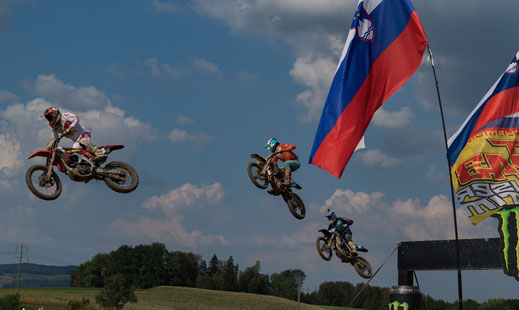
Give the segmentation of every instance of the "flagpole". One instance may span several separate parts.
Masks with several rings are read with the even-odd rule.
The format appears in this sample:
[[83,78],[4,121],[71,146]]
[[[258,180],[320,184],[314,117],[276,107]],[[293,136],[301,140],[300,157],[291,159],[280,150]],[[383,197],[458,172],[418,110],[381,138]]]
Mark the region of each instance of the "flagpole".
[[459,243],[457,221],[455,202],[454,190],[452,176],[450,172],[450,168],[451,166],[448,148],[448,144],[444,117],[439,88],[438,83],[437,77],[435,69],[433,56],[430,47],[428,43],[427,47],[431,61],[432,69],[434,77],[437,94],[442,122],[444,139],[446,151],[447,160],[449,169],[449,174],[451,193],[451,197],[454,223],[457,265],[458,287],[458,298],[459,310],[463,310],[462,285],[461,269],[460,256]]

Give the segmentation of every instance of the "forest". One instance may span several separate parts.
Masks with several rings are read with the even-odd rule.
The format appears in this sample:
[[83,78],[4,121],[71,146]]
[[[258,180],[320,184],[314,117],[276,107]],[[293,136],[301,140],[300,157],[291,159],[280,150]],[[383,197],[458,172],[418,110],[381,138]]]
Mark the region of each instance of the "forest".
[[[297,269],[290,269],[270,274],[261,273],[261,265],[259,260],[252,266],[241,269],[231,256],[225,260],[220,260],[216,255],[212,256],[208,263],[200,255],[189,252],[169,251],[163,243],[153,243],[149,245],[138,245],[134,247],[123,245],[107,254],[97,254],[90,260],[80,265],[71,275],[70,287],[103,287],[106,281],[116,276],[122,276],[126,284],[134,288],[144,289],[160,286],[180,286],[216,290],[232,291],[271,295],[296,300],[298,293],[298,286],[303,284],[306,276],[303,270]],[[300,298],[302,302],[310,304],[336,306],[347,306],[355,308],[372,309],[387,309],[389,300],[389,288],[370,286],[364,287],[363,283],[353,284],[342,281],[336,282],[322,282],[314,292],[301,293]],[[519,299],[494,299],[479,303],[473,300],[464,300],[464,308],[469,309],[487,310],[500,309],[519,309]],[[451,303],[424,295],[424,305],[426,310],[443,310],[458,309],[457,302]],[[361,289],[362,293],[352,302],[353,297],[357,295]]]

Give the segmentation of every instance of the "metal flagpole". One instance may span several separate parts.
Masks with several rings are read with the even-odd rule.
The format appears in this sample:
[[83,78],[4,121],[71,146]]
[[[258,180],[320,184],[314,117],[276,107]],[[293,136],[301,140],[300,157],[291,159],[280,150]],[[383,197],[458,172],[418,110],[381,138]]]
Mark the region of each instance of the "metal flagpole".
[[449,175],[451,191],[451,197],[454,223],[456,248],[457,264],[458,288],[458,298],[459,310],[463,310],[462,285],[461,269],[460,256],[459,243],[457,221],[455,202],[454,190],[452,178],[452,174],[450,173],[450,169],[451,165],[449,156],[448,145],[445,123],[442,105],[440,95],[437,78],[435,70],[434,61],[433,56],[429,44],[427,46],[432,67],[439,104],[442,122],[444,139],[445,144]]

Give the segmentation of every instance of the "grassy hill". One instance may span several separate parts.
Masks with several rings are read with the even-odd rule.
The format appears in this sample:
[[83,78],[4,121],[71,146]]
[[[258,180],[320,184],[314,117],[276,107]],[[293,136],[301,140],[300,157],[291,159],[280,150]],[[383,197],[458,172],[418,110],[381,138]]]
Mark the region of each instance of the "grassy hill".
[[[48,266],[24,263],[21,267],[21,280],[20,287],[65,287],[69,286],[71,272],[78,268],[75,266]],[[18,272],[19,264],[2,264],[0,267],[0,288],[14,288],[17,286]]]
[[[272,296],[242,293],[210,290],[180,287],[168,287],[164,286],[145,290],[136,290],[135,293],[138,299],[138,303],[128,304],[123,309],[132,310],[157,310],[161,309],[182,310],[237,310],[241,309],[254,310],[284,310],[297,309],[297,302],[281,298]],[[80,299],[84,297],[89,298],[93,304],[95,296],[100,289],[78,288],[37,288],[33,289],[21,289],[22,303],[28,305],[27,310],[38,309],[42,304],[46,310],[66,309],[68,301],[72,299]],[[332,307],[323,307],[305,304],[301,304],[301,310],[313,310],[336,309]],[[0,297],[16,291],[12,289],[0,289]]]

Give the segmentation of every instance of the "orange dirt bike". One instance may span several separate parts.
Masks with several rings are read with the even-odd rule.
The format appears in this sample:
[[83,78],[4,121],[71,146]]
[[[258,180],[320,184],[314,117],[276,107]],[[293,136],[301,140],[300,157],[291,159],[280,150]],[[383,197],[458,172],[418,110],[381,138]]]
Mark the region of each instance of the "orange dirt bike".
[[[30,167],[27,171],[25,177],[27,185],[31,192],[36,196],[44,200],[53,200],[59,197],[62,191],[62,184],[60,179],[57,174],[53,170],[53,166],[56,166],[57,170],[67,175],[73,181],[86,183],[93,179],[104,181],[108,187],[117,192],[122,193],[129,193],[137,188],[139,180],[136,171],[129,165],[123,162],[111,162],[102,167],[91,159],[95,156],[86,150],[70,148],[58,147],[59,142],[63,137],[61,134],[54,142],[49,150],[40,150],[33,153],[29,158],[38,157],[46,157],[46,165],[35,165]],[[122,149],[124,145],[106,145],[97,148],[106,155],[115,150]]]
[[[336,254],[343,262],[352,264],[357,273],[364,278],[371,278],[373,274],[373,270],[370,263],[364,258],[357,255],[352,255],[351,250],[347,242],[337,231],[330,223],[328,229],[318,230],[324,235],[317,238],[316,243],[317,250],[319,254],[324,260],[329,261],[332,259],[333,250]],[[356,252],[368,252],[368,250],[362,246],[356,245]]]
[[292,215],[298,219],[302,219],[305,217],[306,213],[305,207],[303,202],[297,194],[293,193],[292,188],[301,189],[301,186],[296,183],[288,186],[283,184],[284,178],[283,174],[276,164],[272,163],[272,159],[278,154],[274,153],[265,158],[257,154],[251,154],[250,157],[256,160],[248,164],[248,174],[254,185],[261,189],[266,189],[270,184],[273,190],[273,195],[281,195],[286,203]]

